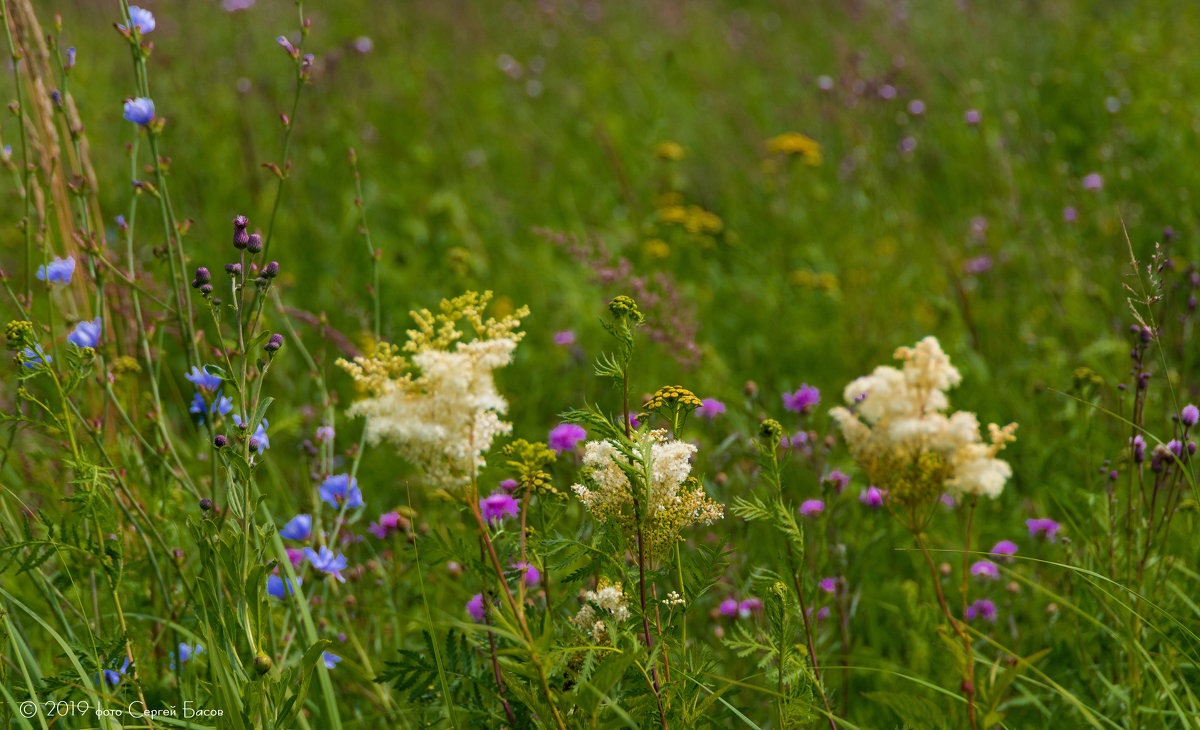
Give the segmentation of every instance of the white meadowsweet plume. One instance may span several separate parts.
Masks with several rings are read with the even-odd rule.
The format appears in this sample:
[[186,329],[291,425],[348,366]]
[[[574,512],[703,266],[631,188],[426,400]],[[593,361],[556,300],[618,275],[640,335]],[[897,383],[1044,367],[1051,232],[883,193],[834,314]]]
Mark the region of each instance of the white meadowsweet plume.
[[[407,359],[396,346],[380,342],[371,357],[357,357],[354,362],[338,361],[371,396],[355,403],[348,413],[367,418],[366,435],[371,444],[386,441],[395,445],[399,453],[446,487],[466,484],[485,464],[485,456],[496,436],[511,432],[511,425],[501,419],[509,406],[494,384],[493,371],[509,364],[522,333],[516,329],[527,310],[523,308],[502,320],[483,319],[482,311],[491,295],[470,293],[441,303],[441,313],[413,312],[419,328],[410,332],[404,351],[413,354]],[[465,320],[478,338],[463,342],[464,333],[458,329],[459,320]]]
[[581,596],[585,603],[571,621],[580,631],[591,636],[593,642],[600,643],[608,635],[608,625],[604,622],[612,620],[618,625],[631,617],[621,583],[610,583],[604,578],[597,586],[596,591],[584,591]]
[[882,365],[871,374],[850,382],[843,395],[854,408],[837,407],[830,412],[855,458],[876,485],[887,489],[893,498],[914,502],[931,498],[943,489],[957,495],[999,496],[1012,471],[1010,465],[995,455],[1015,438],[1016,423],[1005,426],[989,425],[989,441],[983,441],[975,414],[961,411],[946,415],[950,403],[945,392],[961,382],[962,377],[932,335],[921,340],[914,348],[899,347],[894,356],[904,361],[902,370]]
[[[709,499],[695,479],[690,479],[691,459],[697,447],[689,442],[668,439],[666,430],[657,430],[634,436],[635,453],[643,453],[645,445],[649,444],[648,465],[638,464],[638,472],[649,473],[649,486],[644,517],[649,527],[649,538],[656,550],[671,545],[681,529],[696,523],[710,524],[723,516],[723,506]],[[589,441],[585,446],[583,465],[584,484],[575,484],[573,490],[587,509],[600,521],[614,520],[624,528],[636,527],[634,511],[634,487],[622,465],[627,469],[631,461],[610,441]]]

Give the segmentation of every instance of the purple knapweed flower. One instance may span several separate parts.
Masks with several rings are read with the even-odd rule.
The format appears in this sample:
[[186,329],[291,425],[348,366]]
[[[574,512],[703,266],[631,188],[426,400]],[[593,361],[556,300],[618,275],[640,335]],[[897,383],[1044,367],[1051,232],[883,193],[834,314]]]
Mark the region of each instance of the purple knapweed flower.
[[835,593],[837,589],[838,579],[837,577],[827,577],[820,580],[818,584],[820,590],[830,594]]
[[477,593],[466,603],[466,610],[473,620],[480,624],[486,619],[487,610],[482,593]]
[[319,552],[309,548],[304,548],[304,552],[310,564],[317,570],[332,576],[341,582],[346,582],[340,571],[346,568],[347,560],[343,554],[339,553],[335,555],[327,546],[321,546]]
[[628,422],[631,428],[637,429],[642,425],[640,421],[636,419],[638,414],[634,413],[630,413],[628,416]]
[[1050,542],[1055,542],[1057,534],[1062,525],[1049,518],[1037,518],[1035,519],[1027,519],[1026,524],[1029,530],[1030,536],[1034,538],[1043,538]]
[[327,669],[334,669],[337,663],[342,660],[340,656],[331,653],[325,650],[322,655],[322,659],[324,664]]
[[718,607],[718,610],[721,615],[727,617],[733,617],[737,614],[739,603],[737,599],[732,597],[729,597],[721,602]]
[[1145,458],[1146,443],[1143,437],[1139,434],[1133,437],[1130,441],[1134,463],[1142,463]]
[[979,274],[984,273],[991,269],[992,265],[992,258],[988,255],[982,255],[977,257],[969,259],[963,263],[963,272],[967,274]]
[[319,426],[315,432],[315,437],[318,442],[331,441],[335,438],[335,431],[333,427],[329,426]]
[[835,493],[840,494],[843,492],[850,482],[850,477],[838,469],[833,469],[829,474],[825,476],[822,482],[830,484],[833,486]]
[[763,607],[763,603],[761,599],[756,597],[752,597],[741,601],[738,605],[738,617],[743,619],[748,618],[762,611]]
[[1075,222],[1077,219],[1078,214],[1076,209],[1072,206],[1068,206],[1063,209],[1062,216],[1063,221],[1068,223]]
[[811,386],[803,382],[799,389],[791,393],[785,393],[782,395],[785,409],[797,413],[806,414],[812,410],[819,402],[820,398],[820,391],[815,387]]
[[1085,190],[1100,190],[1103,186],[1103,178],[1099,173],[1093,172],[1085,176],[1082,180],[1082,185]]
[[1013,562],[1012,556],[1018,552],[1018,547],[1014,542],[1007,540],[1001,540],[995,544],[990,552],[996,555],[1003,556],[1007,563]]
[[381,515],[378,521],[371,523],[368,527],[368,531],[379,539],[384,539],[391,533],[398,530],[401,517],[398,512],[392,511]]
[[825,505],[823,501],[816,499],[804,500],[799,508],[799,512],[804,518],[813,517],[823,512]]
[[511,493],[515,491],[519,485],[516,479],[509,478],[500,482],[499,486],[505,493]]
[[304,541],[309,539],[311,533],[312,517],[308,514],[299,514],[287,523],[279,532],[280,536],[286,539],[300,541]]
[[532,587],[539,585],[541,576],[539,570],[532,564],[526,561],[518,561],[511,564],[511,567],[516,571],[521,574],[521,579],[527,586]]
[[572,345],[576,342],[576,336],[574,332],[570,330],[564,330],[554,334],[553,339],[554,344],[562,347],[566,347]]
[[[281,599],[285,598],[285,585],[287,594],[292,594],[294,590],[292,582],[277,575],[271,575],[267,577],[266,587],[266,591],[268,595]],[[300,587],[303,581],[301,577],[297,576],[295,580],[295,587]]]
[[222,9],[228,12],[233,12],[250,9],[255,4],[255,0],[222,0]]
[[1200,410],[1194,405],[1188,404],[1181,410],[1180,421],[1186,426],[1190,427],[1195,425],[1200,419]]
[[357,479],[344,473],[328,476],[319,488],[319,495],[321,500],[327,503],[335,509],[341,509],[343,505],[347,508],[359,508],[364,506],[361,492],[357,484]]
[[914,99],[909,102],[908,107],[909,113],[915,116],[921,116],[926,110],[926,103],[919,99]]
[[997,619],[997,610],[995,605],[992,601],[985,599],[978,599],[966,608],[966,617],[968,621],[973,621],[979,618],[994,624]]
[[73,257],[62,258],[55,256],[49,264],[39,265],[35,275],[38,280],[54,283],[69,284],[72,278],[76,263]]
[[964,114],[964,119],[967,124],[972,125],[978,125],[981,121],[981,113],[975,109],[967,109]]
[[586,438],[586,430],[577,424],[569,423],[564,423],[555,427],[549,432],[548,443],[549,448],[557,453],[574,450],[578,442]]
[[94,320],[88,321],[80,321],[74,329],[68,336],[68,341],[83,349],[90,348],[95,349],[99,343],[102,329],[101,326],[101,317]]
[[726,405],[720,401],[710,398],[706,398],[701,401],[702,405],[696,409],[695,414],[712,421],[716,416],[726,413]]
[[144,34],[154,31],[156,24],[153,14],[149,11],[136,6],[129,6],[130,26],[118,24],[118,28],[123,31],[128,31],[132,28],[137,30],[140,34]]
[[982,560],[973,564],[970,569],[970,573],[975,576],[995,580],[999,578],[999,570],[996,564],[987,560]]
[[140,97],[131,99],[124,101],[124,111],[123,115],[125,119],[133,123],[143,126],[148,125],[155,117],[155,109],[153,101],[148,98]]
[[303,562],[305,558],[303,551],[298,549],[286,548],[286,554],[294,569],[298,569]]
[[953,509],[958,505],[955,497],[947,492],[943,492],[939,498],[940,502],[947,508]]
[[480,499],[479,506],[483,519],[488,522],[492,522],[509,517],[516,517],[520,510],[517,500],[508,494],[501,492],[497,492],[485,498]]
[[886,494],[886,490],[881,490],[874,486],[869,486],[861,492],[858,498],[861,503],[866,506],[875,509],[883,506]]

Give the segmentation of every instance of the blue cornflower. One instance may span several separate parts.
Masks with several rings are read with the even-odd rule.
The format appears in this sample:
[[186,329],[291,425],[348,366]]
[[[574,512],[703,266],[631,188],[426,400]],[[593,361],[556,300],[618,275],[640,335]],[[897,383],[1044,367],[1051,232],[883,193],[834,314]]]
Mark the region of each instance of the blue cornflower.
[[336,509],[340,509],[344,505],[348,508],[356,508],[364,506],[361,493],[356,479],[347,474],[330,475],[319,488],[319,495],[321,499]]
[[[151,32],[156,28],[156,23],[153,14],[149,11],[136,6],[129,6],[130,25],[142,34]],[[129,27],[118,24],[118,28],[123,31],[128,31]]]
[[327,546],[321,546],[319,552],[309,548],[304,548],[305,555],[315,569],[331,575],[341,582],[345,582],[345,578],[339,572],[347,567],[347,561],[344,555],[340,553],[335,555]]
[[155,109],[153,101],[148,98],[139,98],[128,99],[124,104],[124,118],[129,121],[139,125],[148,125],[155,117]]
[[[232,409],[232,403],[231,399],[227,397],[223,397],[218,393],[207,411],[213,415],[218,415],[223,416],[229,414]],[[196,392],[189,408],[189,412],[200,416],[200,422],[205,422],[206,418],[205,404],[205,400],[201,392]]]
[[[177,653],[180,663],[186,663],[195,655],[201,654],[204,650],[202,645],[189,646],[188,644],[181,642],[178,646]],[[170,668],[174,670],[176,667],[176,655],[172,654],[171,659]]]
[[[267,577],[266,590],[268,595],[281,599],[285,598],[285,580],[277,575],[271,575]],[[288,595],[294,591],[291,581],[286,581]],[[302,587],[302,578],[297,576],[295,580],[295,587]]]
[[75,267],[76,263],[73,257],[60,258],[55,256],[50,264],[40,265],[36,273],[36,278],[43,281],[69,284],[71,280]]
[[49,355],[44,353],[40,344],[35,344],[33,348],[25,347],[22,352],[22,357],[25,367],[31,369],[35,369],[39,366],[52,362],[53,358]]
[[286,524],[280,531],[280,536],[287,539],[301,541],[306,540],[310,537],[312,520],[311,515],[307,514],[299,514]]
[[82,349],[89,348],[96,348],[99,343],[102,331],[101,322],[101,317],[91,321],[80,321],[72,332],[68,337],[69,341]]
[[75,47],[70,47],[65,51],[64,70],[69,71],[75,66],[77,53]]
[[107,669],[93,675],[95,680],[98,685],[102,684],[101,677],[103,678],[103,682],[114,686],[118,684],[122,681],[122,677],[126,672],[130,663],[129,658],[127,657],[119,670]]
[[199,389],[207,391],[214,391],[221,385],[222,380],[219,376],[208,373],[207,369],[202,370],[194,365],[190,372],[185,374],[185,378]]
[[341,657],[326,651],[327,652],[323,652],[322,658],[327,669],[331,669],[335,668],[336,664],[341,661]]
[[[269,441],[266,430],[269,425],[267,419],[264,418],[250,439],[257,444],[257,450],[259,454],[269,447]],[[238,414],[234,414],[233,419],[236,425],[242,426],[242,420]]]

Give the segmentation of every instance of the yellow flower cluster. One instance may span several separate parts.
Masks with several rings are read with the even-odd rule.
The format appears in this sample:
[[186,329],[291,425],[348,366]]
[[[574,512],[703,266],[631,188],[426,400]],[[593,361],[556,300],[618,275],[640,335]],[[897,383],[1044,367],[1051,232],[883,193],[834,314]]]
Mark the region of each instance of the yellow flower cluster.
[[833,292],[839,290],[839,282],[837,276],[829,272],[817,272],[805,269],[799,269],[791,273],[791,282],[796,285],[820,291]]
[[714,213],[696,205],[687,205],[676,204],[659,208],[658,217],[660,222],[670,225],[678,225],[690,234],[699,234],[716,235],[722,232],[724,228],[723,220]]
[[677,406],[683,408],[699,408],[703,403],[691,391],[678,385],[664,386],[654,393],[644,406],[648,410],[656,410],[664,408],[673,408]]
[[545,442],[530,442],[524,439],[518,439],[504,447],[503,452],[509,459],[508,464],[515,469],[521,493],[547,494],[560,494],[553,484],[551,475],[545,471],[545,467],[556,461],[557,453],[549,448]]
[[407,331],[408,341],[404,348],[404,352],[415,353],[433,349],[446,350],[463,338],[463,332],[458,329],[460,319],[469,325],[478,340],[509,339],[516,344],[524,335],[518,330],[521,318],[529,314],[528,307],[522,307],[498,320],[494,316],[483,320],[483,312],[494,295],[490,290],[482,293],[468,291],[462,295],[440,302],[440,313],[435,315],[427,309],[411,312],[417,324],[417,329]]
[[822,161],[822,154],[821,145],[814,140],[802,134],[789,132],[772,137],[766,141],[766,149],[769,155],[797,155],[803,158],[804,162],[811,166],[819,166]]
[[677,161],[682,160],[685,156],[685,150],[683,146],[676,142],[670,141],[663,141],[656,145],[654,149],[654,154],[657,158],[669,161]]

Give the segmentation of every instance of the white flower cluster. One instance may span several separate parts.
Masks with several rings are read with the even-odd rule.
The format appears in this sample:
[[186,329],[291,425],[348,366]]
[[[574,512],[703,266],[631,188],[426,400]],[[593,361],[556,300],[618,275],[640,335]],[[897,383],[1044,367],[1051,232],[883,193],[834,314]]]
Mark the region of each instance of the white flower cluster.
[[571,621],[581,632],[590,635],[594,642],[599,643],[607,636],[608,628],[604,619],[599,617],[606,614],[619,624],[628,619],[631,615],[626,603],[621,583],[610,584],[602,581],[595,591],[584,591],[582,596],[586,603]]
[[[627,460],[610,441],[591,441],[586,444],[583,462],[584,471],[589,475],[590,488],[581,484],[574,485],[573,490],[590,512],[601,514],[618,513],[633,504],[633,493],[628,477],[619,464],[629,464]],[[658,513],[679,507],[686,500],[680,489],[690,473],[691,467],[690,459],[696,451],[696,446],[690,443],[674,440],[666,440],[666,431],[650,431],[646,436],[652,443],[650,450],[650,485],[647,518],[651,519]],[[708,524],[721,515],[699,514],[698,518]]]
[[396,445],[402,456],[425,469],[432,477],[448,484],[461,484],[485,464],[484,456],[496,436],[509,433],[512,425],[499,419],[507,410],[507,402],[496,389],[492,371],[510,363],[516,343],[512,338],[503,338],[458,342],[453,350],[427,349],[413,355],[412,362],[419,370],[419,377],[390,381],[376,396],[357,402],[349,411],[351,415],[364,415],[367,419],[366,436],[373,443],[386,439]]
[[881,475],[871,474],[873,467],[893,469],[898,462],[911,462],[923,454],[937,455],[946,471],[945,487],[950,493],[997,497],[1011,474],[1010,464],[994,457],[1007,444],[1015,439],[1016,423],[1001,428],[994,424],[989,425],[989,443],[981,440],[979,422],[973,413],[958,411],[948,416],[944,413],[950,406],[945,392],[962,381],[961,374],[952,365],[935,337],[928,336],[912,348],[904,347],[896,349],[895,358],[904,360],[903,370],[881,365],[870,375],[858,378],[845,387],[844,396],[847,403],[857,404],[854,411],[840,406],[830,411],[857,460],[877,482]]
[[676,591],[671,591],[663,602],[667,607],[681,606],[685,604],[685,599]]

